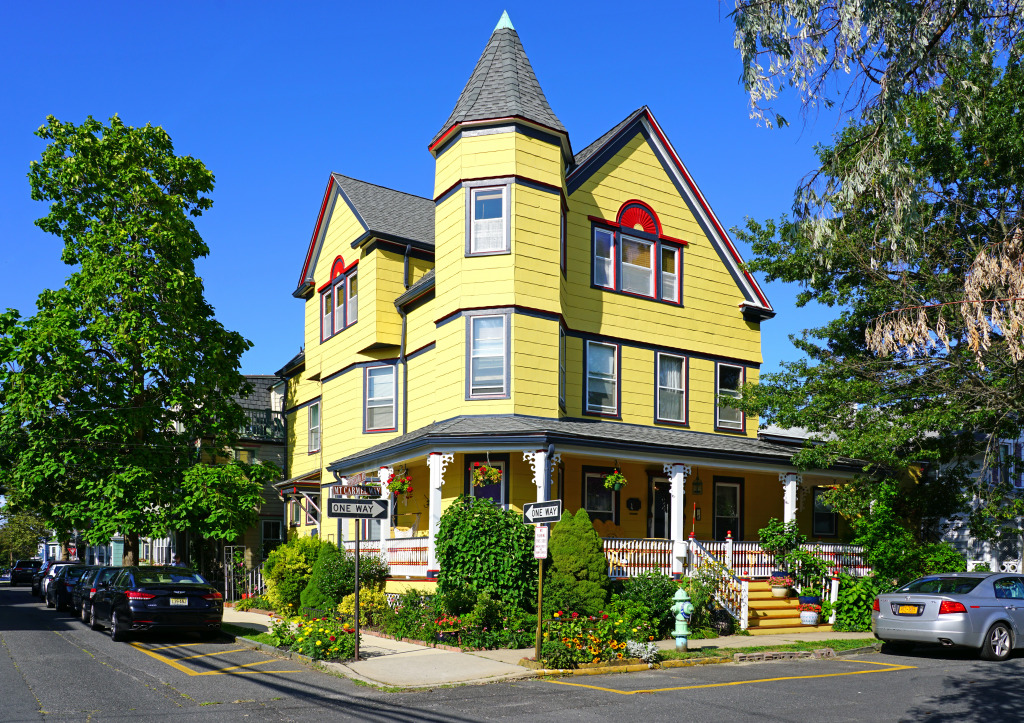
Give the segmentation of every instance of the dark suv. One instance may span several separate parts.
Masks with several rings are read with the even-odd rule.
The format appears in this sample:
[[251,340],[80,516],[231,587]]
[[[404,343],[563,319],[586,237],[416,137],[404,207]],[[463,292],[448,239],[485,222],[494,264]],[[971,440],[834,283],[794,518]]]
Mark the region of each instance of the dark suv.
[[12,586],[22,584],[31,584],[33,574],[42,566],[42,560],[34,559],[27,559],[25,560],[18,560],[12,570],[10,585]]

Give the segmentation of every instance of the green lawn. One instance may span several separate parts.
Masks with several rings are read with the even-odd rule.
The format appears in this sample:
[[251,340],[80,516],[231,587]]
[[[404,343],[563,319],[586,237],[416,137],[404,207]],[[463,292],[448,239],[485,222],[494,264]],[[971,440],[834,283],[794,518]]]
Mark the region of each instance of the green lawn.
[[712,658],[721,657],[730,658],[736,653],[743,653],[797,651],[807,651],[825,648],[831,648],[837,652],[870,646],[877,642],[874,638],[865,638],[861,639],[842,639],[809,641],[780,645],[754,645],[747,647],[733,647],[725,648],[709,647],[698,650],[681,653],[673,650],[663,651],[663,659],[668,660],[682,660],[700,658]]

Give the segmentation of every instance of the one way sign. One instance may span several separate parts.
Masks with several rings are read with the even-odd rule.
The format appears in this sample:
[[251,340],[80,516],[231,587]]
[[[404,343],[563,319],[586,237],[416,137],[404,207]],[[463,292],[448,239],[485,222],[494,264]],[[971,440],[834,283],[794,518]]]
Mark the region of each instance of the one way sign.
[[562,500],[550,500],[552,501],[528,503],[523,505],[524,517],[525,524],[539,524],[559,521],[562,513]]
[[339,518],[387,519],[389,510],[388,501],[374,500],[329,499],[327,516]]

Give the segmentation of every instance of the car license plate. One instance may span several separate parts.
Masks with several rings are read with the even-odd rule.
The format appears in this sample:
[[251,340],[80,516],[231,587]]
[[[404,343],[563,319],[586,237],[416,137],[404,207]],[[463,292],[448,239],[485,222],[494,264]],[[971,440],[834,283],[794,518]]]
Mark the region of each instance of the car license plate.
[[188,598],[179,598],[171,597],[170,600],[170,605],[175,606],[188,606]]
[[916,605],[900,605],[897,611],[897,614],[902,615],[919,615],[919,607]]

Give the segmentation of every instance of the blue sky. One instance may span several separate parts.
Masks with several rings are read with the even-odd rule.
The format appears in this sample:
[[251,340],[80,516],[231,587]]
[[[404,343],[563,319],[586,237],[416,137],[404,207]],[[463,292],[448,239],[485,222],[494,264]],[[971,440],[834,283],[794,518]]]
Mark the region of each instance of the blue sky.
[[[70,270],[59,261],[60,242],[32,225],[47,210],[29,199],[28,167],[44,146],[33,134],[49,114],[78,124],[88,115],[105,120],[117,112],[128,125],[161,124],[171,135],[178,153],[199,157],[217,177],[213,208],[197,223],[212,252],[198,266],[219,321],[255,343],[242,360],[245,373],[273,373],[302,346],[302,302],[292,297],[328,177],[332,171],[426,197],[432,193],[433,161],[426,147],[449,114],[504,8],[508,11],[550,103],[577,152],[642,104],[648,104],[726,228],[742,225],[744,217],[773,218],[789,209],[797,182],[814,166],[813,143],[827,141],[837,127],[831,115],[801,123],[794,97],[781,107],[793,125],[781,130],[759,128],[750,120],[727,5],[710,2],[589,3],[583,4],[481,2],[452,6],[418,3],[87,3],[5,3],[0,10],[0,61],[4,70],[0,155],[0,305],[32,314],[40,290],[60,286]],[[822,322],[829,313],[794,308],[795,288],[771,283],[763,286],[779,315],[762,325],[764,372],[797,355],[786,336]]]

